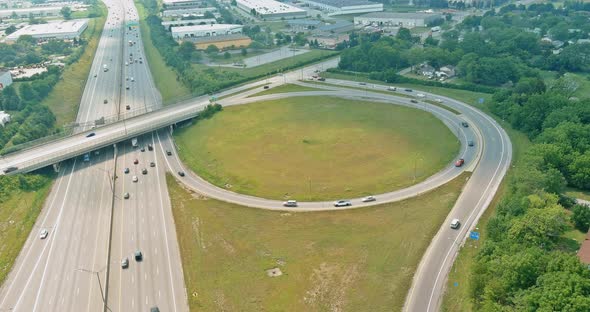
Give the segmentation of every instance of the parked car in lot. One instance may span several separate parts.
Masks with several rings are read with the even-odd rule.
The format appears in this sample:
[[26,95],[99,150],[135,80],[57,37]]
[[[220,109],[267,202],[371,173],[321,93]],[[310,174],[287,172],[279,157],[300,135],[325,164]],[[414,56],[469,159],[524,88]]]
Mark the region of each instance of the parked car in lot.
[[283,203],[283,206],[288,207],[297,207],[297,201],[295,200],[288,200]]
[[335,202],[334,201],[334,206],[337,207],[351,206],[353,204],[348,200],[339,200]]
[[47,238],[48,234],[48,231],[45,229],[43,229],[40,233],[40,239],[44,239]]
[[457,167],[461,167],[464,163],[465,162],[463,158],[461,158],[455,162],[455,166]]
[[373,196],[368,196],[363,198],[362,197],[362,202],[371,202],[376,200],[377,199]]
[[459,219],[456,219],[456,218],[452,220],[450,226],[453,229],[458,229],[460,227],[460,223]]

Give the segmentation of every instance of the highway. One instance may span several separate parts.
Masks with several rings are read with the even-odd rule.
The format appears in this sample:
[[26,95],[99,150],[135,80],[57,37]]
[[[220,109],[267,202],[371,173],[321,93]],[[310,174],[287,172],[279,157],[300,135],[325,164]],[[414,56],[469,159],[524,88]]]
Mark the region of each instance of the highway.
[[[188,311],[176,237],[163,171],[150,168],[152,180],[149,184],[147,179],[135,185],[135,192],[146,196],[138,196],[128,203],[123,200],[123,192],[129,192],[130,185],[116,169],[124,166],[130,161],[132,152],[123,143],[117,152],[111,147],[99,150],[91,149],[89,162],[76,157],[61,163],[59,175],[36,223],[7,280],[0,291],[0,310],[27,311],[103,311],[107,294],[107,272],[112,285],[119,285],[108,296],[109,310],[123,311],[146,310],[157,305],[164,311]],[[139,62],[143,57],[143,48],[137,30],[124,29],[125,20],[138,19],[132,1],[122,2],[112,0],[104,2],[110,9],[82,97],[76,122],[81,125],[77,131],[95,131],[95,121],[103,117],[114,116],[121,119],[150,110],[161,103],[145,61]],[[146,256],[141,267],[132,265],[121,275],[121,251],[129,254],[140,248]],[[109,242],[112,217],[113,234],[118,236],[113,240],[109,262]],[[50,231],[46,240],[38,239],[41,228]],[[129,64],[128,53],[134,53],[139,61]],[[131,48],[127,41],[132,39],[137,42]],[[44,146],[33,150],[33,153],[45,150]],[[130,229],[127,222],[137,225]],[[134,276],[142,276],[133,282]],[[126,77],[134,77],[132,82]]]

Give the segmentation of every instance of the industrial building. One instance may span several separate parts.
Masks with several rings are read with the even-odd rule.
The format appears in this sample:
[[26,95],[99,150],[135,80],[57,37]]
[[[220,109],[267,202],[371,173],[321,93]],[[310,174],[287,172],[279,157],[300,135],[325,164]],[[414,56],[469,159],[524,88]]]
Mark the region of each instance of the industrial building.
[[243,25],[233,24],[212,24],[208,25],[200,25],[188,26],[172,27],[171,29],[172,37],[177,40],[181,40],[185,38],[208,37],[218,36],[221,35],[238,34],[242,32]]
[[294,20],[288,20],[287,23],[290,28],[291,32],[297,33],[298,32],[306,32],[312,30],[316,28],[322,24],[322,22],[318,20],[301,19],[298,19]]
[[12,84],[12,82],[13,82],[11,73],[8,71],[0,71],[0,90]]
[[370,13],[355,17],[354,18],[354,23],[358,25],[390,26],[410,28],[417,27],[425,27],[438,20],[443,18],[442,14],[432,13],[404,13],[382,12],[378,12],[374,13]]
[[165,17],[177,17],[198,16],[202,16],[207,12],[212,12],[212,13],[217,11],[217,9],[213,7],[207,7],[203,8],[188,8],[182,9],[166,10],[162,12],[162,16]]
[[222,35],[210,37],[187,38],[183,40],[193,43],[197,49],[201,50],[205,50],[208,46],[213,45],[222,50],[226,48],[239,48],[248,47],[253,40],[247,36],[239,34],[231,34],[229,35]]
[[37,39],[70,39],[79,38],[88,25],[88,19],[77,19],[77,20],[49,22],[45,24],[41,24],[29,25],[16,31],[6,37],[6,42],[15,42],[21,35],[29,35]]
[[165,27],[168,31],[170,27],[183,26],[203,25],[210,24],[216,24],[218,20],[211,18],[212,19],[208,19],[203,18],[203,19],[182,20],[168,21],[162,21],[161,25]]
[[163,4],[165,8],[179,9],[180,8],[190,8],[197,7],[203,5],[204,0],[162,0]]
[[255,11],[256,16],[263,19],[300,18],[307,16],[307,12],[304,10],[291,5],[272,0],[236,0],[237,7],[250,14]]
[[317,8],[324,12],[327,12],[327,15],[332,16],[338,15],[353,14],[365,13],[370,12],[379,12],[383,11],[383,4],[381,3],[373,2],[365,0],[301,0],[301,2],[306,3],[313,7]]
[[28,18],[31,16],[38,18],[39,17],[49,17],[60,16],[60,12],[63,6],[50,6],[46,7],[38,7],[20,8],[4,9],[0,10],[0,19],[10,19],[15,17],[18,18]]

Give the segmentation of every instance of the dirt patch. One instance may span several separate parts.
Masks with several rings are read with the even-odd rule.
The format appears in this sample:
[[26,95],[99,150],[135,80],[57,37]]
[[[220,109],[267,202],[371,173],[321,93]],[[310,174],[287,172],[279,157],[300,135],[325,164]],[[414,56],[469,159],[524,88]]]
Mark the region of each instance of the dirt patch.
[[283,274],[279,267],[275,268],[274,268],[266,270],[266,272],[267,276],[272,277],[277,277],[282,275]]

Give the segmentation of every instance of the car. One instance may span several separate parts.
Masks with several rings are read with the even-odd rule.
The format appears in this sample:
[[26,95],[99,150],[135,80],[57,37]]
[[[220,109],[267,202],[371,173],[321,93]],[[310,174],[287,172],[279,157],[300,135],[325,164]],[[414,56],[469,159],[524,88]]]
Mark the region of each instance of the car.
[[141,65],[143,63],[141,59],[139,62]]
[[153,145],[152,144],[148,144],[148,149],[149,151],[153,151]]
[[83,159],[84,162],[89,162],[90,160],[90,155],[91,154],[88,153],[84,154]]
[[135,81],[133,77],[130,78],[131,82],[134,82]]
[[469,125],[467,122],[463,121],[462,123],[461,121],[461,125],[466,128],[470,126]]
[[392,86],[390,86],[390,88],[389,86],[387,90],[392,91],[397,91],[397,88]]
[[166,150],[166,154],[169,156],[173,155],[171,154],[173,153],[169,150]]
[[48,231],[45,229],[43,229],[40,233],[40,239],[44,239],[47,238],[48,234]]
[[94,153],[95,155],[99,155],[100,153],[99,149],[98,151],[97,149]]
[[130,80],[129,79],[129,77],[126,77],[126,81]]
[[460,226],[460,220],[455,218],[455,219],[452,220],[450,226],[453,229],[458,229]]
[[337,207],[351,206],[353,204],[348,200],[339,200],[334,202],[334,206]]
[[296,200],[288,200],[283,203],[283,206],[288,207],[297,207],[297,205],[298,205]]
[[132,181],[134,182],[138,182],[138,177],[137,176],[133,176]]
[[411,89],[406,88],[405,90],[404,88],[404,91],[409,92],[413,92],[413,90]]
[[97,74],[95,74],[94,76],[96,79],[97,75]]
[[128,258],[124,258],[123,260],[122,258],[121,265],[124,270],[125,269],[129,267],[129,262]]
[[366,83],[364,82],[360,82],[359,85],[366,85]]
[[125,62],[125,66],[128,66],[128,62]]
[[133,163],[137,165],[139,163],[138,159],[135,159]]
[[467,142],[468,146],[474,146],[474,141],[470,140]]
[[418,103],[418,101],[414,99],[411,99],[410,102],[413,103]]
[[93,132],[89,133],[86,135],[87,138],[95,136],[95,133]]
[[126,105],[126,110],[130,110],[130,105]]
[[135,260],[138,261],[138,262],[143,260],[143,256],[141,251],[139,250],[138,249],[135,253]]
[[154,162],[150,162],[150,167],[155,167],[155,163]]
[[269,89],[269,87],[270,86],[266,85],[262,88],[267,89]]
[[140,150],[142,151],[140,152],[145,152],[145,148],[143,145]]
[[131,88],[128,86],[126,86],[126,90],[129,90]]
[[127,192],[125,193],[124,194],[124,199],[129,199],[130,198],[130,194]]
[[148,172],[146,168],[143,168],[142,170],[142,174],[146,175]]
[[317,81],[325,81],[326,79],[322,77],[321,77],[317,79],[319,80]]
[[455,162],[455,166],[457,167],[461,167],[464,163],[465,162],[463,158],[461,158]]
[[8,173],[18,170],[18,167],[14,166],[9,166],[11,167],[6,167],[8,168],[4,169],[4,173]]
[[125,174],[127,174],[131,171],[130,170],[129,168],[125,168],[124,171]]
[[443,103],[443,100],[439,98],[436,98],[435,101],[439,103]]
[[150,312],[160,312],[159,308],[156,306],[151,308],[150,307]]
[[178,172],[179,176],[184,177],[185,175],[186,174],[182,171],[180,171]]
[[362,202],[371,202],[376,200],[377,199],[373,196],[368,196],[363,198],[362,197]]

